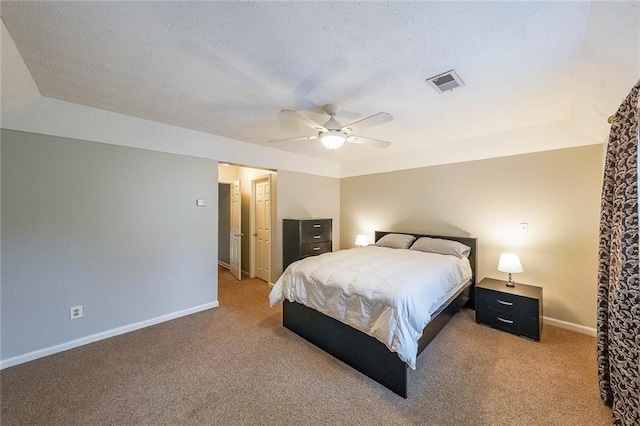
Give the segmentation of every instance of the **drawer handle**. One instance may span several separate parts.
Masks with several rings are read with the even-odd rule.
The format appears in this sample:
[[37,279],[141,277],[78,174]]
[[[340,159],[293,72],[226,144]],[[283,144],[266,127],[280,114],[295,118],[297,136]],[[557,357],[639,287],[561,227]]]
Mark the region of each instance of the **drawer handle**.
[[320,235],[316,235],[312,238],[316,239],[320,239],[322,237]]
[[313,227],[315,228],[319,228],[322,226],[319,224],[314,224]]
[[509,306],[513,306],[513,303],[512,302],[508,302],[498,299],[497,298],[497,302],[501,304]]
[[507,320],[500,317],[497,317],[498,320],[505,323],[512,324],[513,324],[514,321],[512,320]]
[[315,251],[319,251],[320,249],[320,247],[314,247],[313,250]]

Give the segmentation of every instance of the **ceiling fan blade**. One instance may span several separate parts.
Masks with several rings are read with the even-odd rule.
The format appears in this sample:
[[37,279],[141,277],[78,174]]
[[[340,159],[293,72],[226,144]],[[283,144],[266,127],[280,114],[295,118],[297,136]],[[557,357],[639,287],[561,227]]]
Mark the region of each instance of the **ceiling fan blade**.
[[318,136],[309,136],[305,137],[287,138],[284,139],[270,140],[267,142],[272,143],[284,142],[295,141],[303,141],[314,140],[318,138]]
[[322,125],[295,111],[291,110],[282,110],[281,113],[287,117],[297,121],[315,130],[320,131],[328,131]]
[[188,39],[179,39],[175,40],[172,38],[172,42],[177,44],[184,52],[216,70],[218,72],[242,84],[247,87],[257,91],[265,91],[266,85],[250,75],[242,71],[240,67],[235,66],[221,55],[214,51],[212,47],[208,47],[196,41]]
[[348,119],[355,119],[360,118],[362,114],[359,113],[354,111],[346,110],[341,110],[339,114],[337,115],[341,118]]
[[393,117],[389,114],[385,112],[381,112],[355,122],[343,127],[344,131],[351,133],[357,133],[365,129],[392,121]]
[[294,93],[300,97],[304,97],[311,92],[325,84],[331,79],[348,68],[348,62],[343,58],[335,56],[327,60],[318,68],[295,87]]
[[350,143],[360,144],[367,146],[383,148],[389,147],[391,144],[390,142],[371,138],[358,136],[352,136],[347,137],[346,141]]
[[200,103],[196,106],[201,107],[208,112],[216,114],[221,114],[233,112],[239,112],[260,110],[267,109],[271,106],[269,103],[260,101],[256,102],[252,102],[240,100],[235,101],[230,101],[210,103]]

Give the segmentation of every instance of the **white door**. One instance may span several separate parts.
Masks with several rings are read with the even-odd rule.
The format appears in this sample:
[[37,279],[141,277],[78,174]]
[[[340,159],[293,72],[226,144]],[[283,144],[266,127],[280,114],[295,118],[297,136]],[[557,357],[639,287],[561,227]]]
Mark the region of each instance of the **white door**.
[[255,228],[254,238],[256,239],[255,246],[255,273],[257,277],[265,281],[269,282],[270,258],[270,213],[271,209],[270,200],[270,179],[268,177],[255,182]]
[[230,198],[231,202],[230,215],[230,271],[239,281],[241,278],[241,239],[242,235],[241,230],[241,204],[240,181],[237,180],[230,184]]

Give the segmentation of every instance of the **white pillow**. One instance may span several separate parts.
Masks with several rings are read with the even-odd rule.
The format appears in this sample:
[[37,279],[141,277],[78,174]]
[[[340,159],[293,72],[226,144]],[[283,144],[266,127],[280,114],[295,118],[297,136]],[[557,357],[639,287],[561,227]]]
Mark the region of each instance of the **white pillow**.
[[375,244],[377,246],[402,249],[407,249],[415,239],[414,235],[398,234],[387,234],[378,240]]
[[425,237],[420,237],[410,248],[410,250],[416,250],[446,255],[453,255],[459,258],[464,258],[469,256],[471,248],[462,243],[451,240],[440,239]]

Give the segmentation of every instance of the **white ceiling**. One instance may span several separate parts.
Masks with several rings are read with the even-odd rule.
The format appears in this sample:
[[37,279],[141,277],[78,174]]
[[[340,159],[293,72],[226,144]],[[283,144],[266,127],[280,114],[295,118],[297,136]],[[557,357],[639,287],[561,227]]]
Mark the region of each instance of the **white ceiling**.
[[[1,2],[1,16],[43,96],[264,145],[271,139],[310,135],[314,132],[301,127],[296,131],[278,115],[281,109],[296,109],[323,123],[327,119],[318,113],[324,104],[338,103],[344,112],[337,117],[344,124],[384,110],[392,115],[395,121],[365,131],[362,135],[392,141],[392,147],[384,149],[348,145],[334,153],[324,153],[318,141],[277,144],[275,148],[345,163],[363,159],[412,152],[430,146],[448,144],[550,123],[569,122],[593,139],[582,144],[602,142],[607,132],[606,116],[612,114],[640,75],[640,2],[128,2]],[[437,94],[424,79],[454,68],[467,85],[446,94]]]

